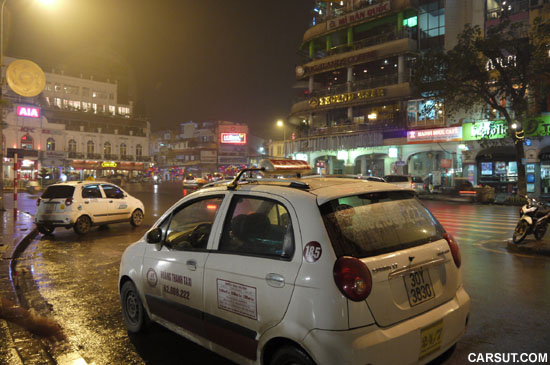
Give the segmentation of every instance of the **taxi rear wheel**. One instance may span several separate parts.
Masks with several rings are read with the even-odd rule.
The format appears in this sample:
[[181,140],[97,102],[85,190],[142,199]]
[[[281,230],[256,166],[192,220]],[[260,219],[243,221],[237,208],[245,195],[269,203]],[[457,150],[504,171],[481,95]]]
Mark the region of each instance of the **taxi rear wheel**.
[[141,225],[143,221],[143,213],[140,209],[136,209],[132,214],[130,221],[131,225],[135,227],[137,227]]
[[125,324],[129,332],[134,333],[143,332],[148,326],[150,322],[149,318],[143,306],[137,290],[133,282],[128,281],[123,284],[120,295],[121,297],[122,310]]
[[80,216],[77,220],[74,225],[74,230],[77,234],[82,235],[88,233],[91,228],[91,223],[92,225],[90,218],[87,216]]
[[301,349],[297,347],[293,346],[284,346],[275,352],[270,362],[270,365],[290,365],[294,364],[307,365],[314,365],[314,363],[310,357]]

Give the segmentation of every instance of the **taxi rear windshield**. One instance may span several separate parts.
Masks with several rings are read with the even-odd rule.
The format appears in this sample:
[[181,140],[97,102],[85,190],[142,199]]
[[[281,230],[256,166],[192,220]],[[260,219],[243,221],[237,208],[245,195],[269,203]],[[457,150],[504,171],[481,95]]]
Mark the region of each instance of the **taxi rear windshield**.
[[41,198],[55,199],[58,198],[64,198],[64,199],[73,197],[74,190],[74,186],[49,186],[43,194],[42,194]]
[[433,216],[411,192],[393,191],[395,192],[379,192],[342,197],[328,202],[320,206],[322,217],[337,257],[350,256],[360,258],[382,254],[420,245],[442,239],[444,230]]

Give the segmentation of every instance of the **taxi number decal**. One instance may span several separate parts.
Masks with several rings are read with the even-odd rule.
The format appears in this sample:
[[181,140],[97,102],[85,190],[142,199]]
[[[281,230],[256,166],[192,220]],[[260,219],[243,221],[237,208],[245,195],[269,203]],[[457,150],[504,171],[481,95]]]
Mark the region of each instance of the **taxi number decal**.
[[184,290],[168,285],[163,285],[163,291],[167,294],[168,294],[182,298],[188,300],[190,299],[190,292],[186,290]]
[[322,248],[320,244],[318,242],[312,241],[307,244],[304,249],[303,254],[304,259],[309,263],[313,263],[319,260],[322,254]]

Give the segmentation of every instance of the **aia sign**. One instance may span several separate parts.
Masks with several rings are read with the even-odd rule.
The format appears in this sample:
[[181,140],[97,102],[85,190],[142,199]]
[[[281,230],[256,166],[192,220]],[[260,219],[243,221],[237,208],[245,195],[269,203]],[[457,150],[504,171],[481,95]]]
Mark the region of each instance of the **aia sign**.
[[40,118],[40,108],[36,107],[26,106],[19,105],[16,112],[17,116],[35,118]]

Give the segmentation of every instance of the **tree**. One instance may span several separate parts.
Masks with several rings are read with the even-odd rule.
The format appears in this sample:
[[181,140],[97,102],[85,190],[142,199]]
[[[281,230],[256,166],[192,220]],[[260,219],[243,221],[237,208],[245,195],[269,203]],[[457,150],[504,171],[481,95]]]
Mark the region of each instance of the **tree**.
[[479,26],[466,25],[458,37],[456,46],[447,51],[440,49],[431,50],[419,56],[415,63],[413,83],[422,97],[434,99],[434,105],[444,105],[445,114],[451,117],[457,113],[474,113],[485,107],[498,113],[508,125],[509,136],[514,143],[518,172],[518,193],[524,196],[526,191],[525,169],[522,162],[524,155],[523,142],[524,134],[522,122],[541,113],[535,101],[548,93],[548,81],[550,77],[549,51],[550,39],[550,21],[537,18],[527,30],[523,23],[511,23],[507,15],[503,14],[498,24],[487,29],[485,36]]

